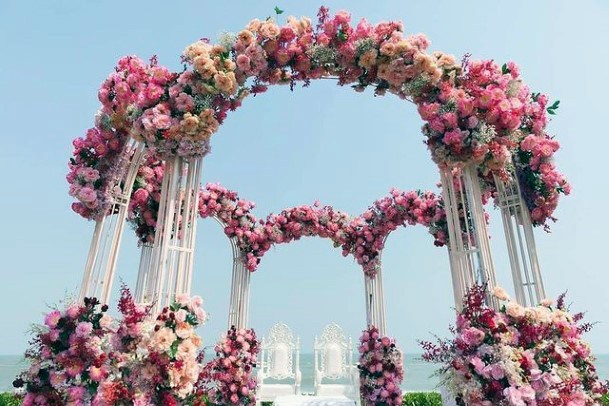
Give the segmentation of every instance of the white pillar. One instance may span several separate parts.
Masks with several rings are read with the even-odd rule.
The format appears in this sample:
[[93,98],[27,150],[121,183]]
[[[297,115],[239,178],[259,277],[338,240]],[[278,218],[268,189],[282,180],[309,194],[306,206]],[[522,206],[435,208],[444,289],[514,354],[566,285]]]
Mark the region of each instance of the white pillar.
[[147,304],[152,302],[152,298],[146,296],[145,288],[149,282],[151,261],[152,261],[153,244],[148,243],[144,243],[140,248],[140,261],[135,292],[135,297],[136,303],[145,303]]
[[381,335],[385,334],[386,327],[384,301],[384,296],[382,274],[382,267],[379,266],[377,273],[374,276],[364,275],[365,281],[366,308],[367,320],[367,327],[372,325],[378,328]]
[[517,303],[525,306],[535,306],[546,296],[537,255],[532,223],[530,217],[529,211],[522,197],[518,180],[514,174],[511,180],[505,182],[495,176],[495,182],[497,189],[497,204],[501,211],[505,235]]
[[[487,284],[490,292],[496,285],[495,271],[490,246],[489,236],[487,230],[480,186],[476,168],[473,164],[462,168],[445,168],[440,170],[441,176],[443,198],[448,228],[448,245],[455,303],[456,308],[460,310],[462,306],[462,299],[469,288],[475,284]],[[496,307],[498,304],[495,298],[490,294],[487,298],[489,305]]]
[[155,301],[155,311],[171,303],[175,295],[181,293],[190,293],[195,238],[198,215],[199,183],[201,172],[202,158],[187,160],[180,157],[175,157],[165,160],[165,170],[161,190],[161,195],[150,268],[144,295]]
[[97,221],[93,236],[85,269],[79,297],[81,301],[86,297],[96,297],[103,303],[108,303],[110,298],[122,236],[133,186],[144,152],[144,146],[142,142],[128,141],[125,146],[117,162],[117,178],[107,180],[111,198],[111,207],[108,214]]

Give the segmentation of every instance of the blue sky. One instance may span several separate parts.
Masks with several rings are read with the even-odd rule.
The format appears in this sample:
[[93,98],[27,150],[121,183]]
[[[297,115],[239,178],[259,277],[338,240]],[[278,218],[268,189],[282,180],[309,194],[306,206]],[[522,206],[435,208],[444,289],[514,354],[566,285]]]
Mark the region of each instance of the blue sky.
[[[71,212],[65,177],[72,140],[91,126],[98,105],[96,90],[121,55],[158,56],[160,63],[177,70],[182,49],[200,37],[216,38],[222,32],[239,30],[252,18],[267,18],[276,4],[295,16],[314,16],[320,4],[313,2],[231,2],[177,1],[171,4],[158,1],[0,1],[0,140],[0,170],[3,187],[0,202],[0,294],[1,314],[0,353],[19,354],[25,349],[29,324],[40,321],[47,306],[78,290],[93,226]],[[604,164],[609,146],[605,126],[607,86],[604,69],[608,65],[609,3],[600,0],[491,2],[487,1],[344,1],[325,2],[334,11],[345,9],[372,22],[391,19],[404,21],[406,33],[426,32],[432,43],[431,48],[460,56],[469,51],[473,57],[518,62],[529,87],[561,100],[560,112],[549,127],[563,145],[556,162],[573,184],[573,195],[562,200],[551,234],[536,231],[542,273],[550,297],[567,290],[574,310],[587,310],[588,320],[600,322],[588,336],[595,353],[609,353],[609,303],[606,292],[609,281],[605,239],[609,221],[605,211],[609,198]],[[272,88],[267,94],[246,100],[242,108],[231,115],[213,140],[213,152],[204,160],[203,181],[219,182],[257,203],[256,213],[259,218],[287,207],[319,201],[356,215],[394,186],[403,189],[434,189],[439,176],[422,141],[421,122],[413,106],[393,97],[375,98],[371,93],[359,94],[322,80],[305,89]],[[277,320],[288,323],[303,340],[303,352],[310,352],[313,338],[329,321],[339,322],[355,340],[365,323],[363,275],[358,266],[323,239],[305,239],[270,251],[253,277],[250,325],[263,335]],[[416,339],[429,338],[431,332],[444,336],[453,318],[451,289],[446,249],[436,249],[423,228],[407,228],[391,234],[383,255],[388,329],[406,352],[417,352]],[[230,245],[215,221],[200,221],[193,292],[202,295],[212,320],[200,331],[209,346],[226,327],[231,263]],[[127,230],[118,267],[120,278],[133,287],[139,258],[134,234]],[[491,232],[499,281],[511,291],[499,213],[492,212]]]

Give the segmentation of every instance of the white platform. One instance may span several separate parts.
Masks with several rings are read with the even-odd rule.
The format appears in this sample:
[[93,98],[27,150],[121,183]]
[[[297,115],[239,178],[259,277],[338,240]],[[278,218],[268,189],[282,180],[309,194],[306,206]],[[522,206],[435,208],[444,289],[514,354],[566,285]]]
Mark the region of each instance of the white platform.
[[351,406],[355,404],[355,402],[344,396],[322,396],[293,395],[289,396],[280,396],[275,398],[273,405],[278,406]]

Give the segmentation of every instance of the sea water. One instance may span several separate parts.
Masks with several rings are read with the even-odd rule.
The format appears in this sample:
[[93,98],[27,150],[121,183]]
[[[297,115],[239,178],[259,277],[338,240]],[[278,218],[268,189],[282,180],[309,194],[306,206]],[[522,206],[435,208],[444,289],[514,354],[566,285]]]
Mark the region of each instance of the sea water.
[[[405,367],[405,377],[402,388],[409,391],[432,391],[437,385],[438,381],[437,377],[433,376],[434,372],[438,367],[434,364],[430,364],[421,360],[420,355],[412,354],[407,354],[404,361]],[[27,368],[27,362],[20,356],[0,356],[0,392],[12,390],[12,383],[16,376],[22,371]],[[302,375],[302,381],[301,390],[305,393],[311,393],[313,390],[314,360],[312,354],[301,354],[300,367]],[[597,357],[596,366],[600,378],[604,380],[609,380],[609,355],[601,355]]]

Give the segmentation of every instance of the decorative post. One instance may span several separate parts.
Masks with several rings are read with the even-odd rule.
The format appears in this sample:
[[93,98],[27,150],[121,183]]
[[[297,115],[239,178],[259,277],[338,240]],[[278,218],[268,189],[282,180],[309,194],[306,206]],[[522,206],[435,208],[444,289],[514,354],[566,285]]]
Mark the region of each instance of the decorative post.
[[159,310],[171,302],[176,294],[183,293],[190,293],[193,262],[193,255],[198,214],[199,180],[201,175],[202,157],[190,160],[177,156],[168,158],[165,162],[165,171],[162,184],[157,224],[151,258],[151,262],[144,290],[144,297],[155,301],[155,310]]
[[367,316],[367,326],[373,326],[377,327],[381,335],[385,334],[386,325],[384,303],[384,296],[382,276],[382,268],[380,265],[374,277],[367,274],[364,275],[365,279],[366,310]]
[[135,299],[137,303],[148,303],[152,302],[152,298],[145,295],[145,288],[149,282],[150,275],[150,271],[152,259],[153,248],[153,244],[149,243],[143,243],[140,249],[140,261],[136,285],[135,294]]
[[79,298],[81,302],[86,297],[96,297],[103,303],[109,302],[124,226],[128,211],[129,203],[133,186],[144,152],[144,144],[136,141],[129,141],[124,147],[120,157],[117,161],[115,171],[116,177],[108,180],[108,188],[111,198],[111,205],[107,214],[102,218],[97,220],[85,268]]
[[545,298],[545,292],[538,260],[532,224],[529,211],[522,196],[517,177],[514,173],[510,181],[503,181],[495,176],[495,182],[497,190],[497,204],[501,211],[515,292],[517,302],[524,306],[532,306],[536,305]]
[[[463,297],[468,289],[475,284],[487,284],[491,290],[496,284],[495,272],[491,252],[477,170],[473,164],[462,168],[440,168],[442,189],[449,235],[448,246],[456,309],[460,310]],[[498,304],[495,298],[490,295],[487,299],[490,305],[496,308]]]
[[231,284],[231,295],[229,307],[229,327],[234,325],[238,329],[246,328],[248,320],[249,312],[250,273],[244,265],[240,257],[234,257],[233,262],[233,276]]

